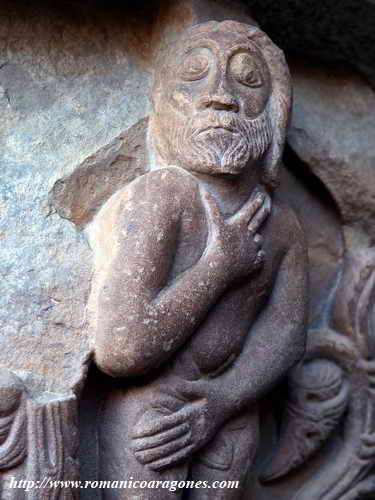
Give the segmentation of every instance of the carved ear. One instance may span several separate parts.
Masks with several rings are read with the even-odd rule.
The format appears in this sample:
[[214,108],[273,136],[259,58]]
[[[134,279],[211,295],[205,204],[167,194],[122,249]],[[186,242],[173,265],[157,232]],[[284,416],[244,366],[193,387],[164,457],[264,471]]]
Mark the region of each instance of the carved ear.
[[290,118],[292,102],[292,91],[290,75],[283,51],[278,48],[264,32],[254,27],[250,38],[259,48],[265,58],[269,68],[271,76],[271,84],[272,88],[269,105],[269,110],[273,131],[273,139],[264,161],[264,183],[273,189],[278,185],[279,172],[279,168],[284,147],[286,135]]

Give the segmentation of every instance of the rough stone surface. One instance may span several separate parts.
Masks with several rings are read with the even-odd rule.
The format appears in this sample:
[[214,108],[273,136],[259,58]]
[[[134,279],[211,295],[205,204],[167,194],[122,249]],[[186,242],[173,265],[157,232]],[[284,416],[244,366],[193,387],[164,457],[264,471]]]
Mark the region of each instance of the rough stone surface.
[[309,328],[316,328],[322,325],[326,319],[327,309],[332,292],[335,288],[343,256],[343,239],[341,221],[333,201],[328,191],[316,179],[313,175],[308,175],[308,167],[297,158],[288,147],[284,156],[285,165],[281,172],[280,194],[294,209],[303,225],[307,240],[309,260]]
[[373,221],[375,214],[375,131],[373,116],[375,112],[375,93],[360,76],[346,69],[340,68],[319,68],[297,64],[292,65],[294,86],[294,100],[293,119],[288,138],[289,143],[298,156],[324,184],[337,204],[343,223],[361,229],[364,236],[374,242],[375,232]]
[[[151,170],[115,193],[99,211],[90,228],[90,241],[94,251],[94,277],[89,302],[94,358],[98,368],[115,379],[102,407],[99,429],[100,478],[114,480],[126,479],[220,480],[239,480],[238,491],[223,489],[220,493],[221,499],[240,499],[247,471],[252,464],[258,445],[259,428],[258,403],[303,355],[307,314],[307,257],[303,231],[290,206],[280,203],[276,189],[291,104],[290,75],[283,54],[258,27],[231,21],[219,23],[211,21],[187,29],[177,42],[159,54],[151,95],[152,107],[148,138]],[[142,487],[138,494],[145,499],[182,498],[183,491],[149,490]],[[139,491],[130,487],[126,492],[102,491],[106,499],[133,498]],[[217,492],[207,490],[207,497],[214,499]]]
[[62,218],[69,220],[81,228],[85,227],[92,219],[95,214],[111,195],[139,176],[145,173],[148,168],[146,158],[146,138],[148,119],[142,119],[125,132],[121,134],[108,144],[83,161],[70,175],[57,181],[53,187],[50,196],[50,204]]
[[[329,192],[334,204],[331,208],[331,220],[322,218],[313,203],[306,198],[304,221],[307,233],[312,229],[309,240],[311,261],[310,271],[318,275],[313,278],[312,299],[319,305],[310,319],[306,356],[303,362],[290,373],[288,388],[283,399],[283,413],[271,411],[279,424],[279,434],[268,424],[269,433],[259,454],[257,475],[261,482],[252,481],[250,492],[256,499],[332,500],[372,498],[375,492],[375,484],[372,473],[374,461],[375,424],[374,417],[375,402],[374,363],[375,356],[373,323],[375,286],[375,261],[373,224],[374,216],[374,126],[372,116],[375,96],[368,84],[350,70],[340,67],[314,68],[300,62],[291,64],[295,94],[293,119],[288,138],[291,149],[284,159],[290,161],[294,174],[299,172],[316,195],[322,197],[322,187]],[[342,232],[341,251],[325,239],[335,238],[333,228],[339,223]],[[336,267],[336,276],[327,290],[327,277]],[[314,290],[325,284],[320,299],[321,309]],[[322,226],[327,222],[330,228],[320,228],[316,223],[319,219]],[[298,189],[292,193],[295,200]]]
[[289,54],[300,55],[311,58],[311,66],[317,61],[325,61],[331,63],[343,62],[351,65],[368,78],[375,88],[375,2],[371,0],[327,0],[323,2],[319,0],[284,0],[276,2],[272,0],[247,0],[247,4],[252,8],[255,17],[265,31],[270,34],[278,45]]
[[[5,0],[0,7],[0,278],[0,349],[1,437],[0,442],[1,496],[16,494],[8,489],[10,477],[37,479],[52,473],[55,478],[74,479],[77,473],[76,399],[69,392],[81,385],[90,350],[87,339],[85,310],[92,276],[92,253],[83,230],[110,196],[145,171],[149,78],[160,46],[166,46],[194,23],[231,18],[248,23],[250,9],[262,28],[287,52],[291,65],[295,95],[294,114],[279,195],[298,214],[307,235],[310,265],[310,318],[306,359],[290,374],[288,387],[281,386],[260,404],[263,427],[258,454],[244,497],[259,500],[344,500],[374,497],[375,489],[373,471],[375,442],[375,351],[373,327],[375,287],[374,221],[374,92],[374,30],[375,4],[373,0],[281,1],[178,0],[126,2],[115,0],[22,0],[15,2]],[[102,422],[102,400],[115,390],[113,379],[97,373],[89,381],[81,407],[82,479],[98,479],[97,424]],[[85,490],[82,499],[102,498],[100,490]],[[51,445],[47,449],[37,445],[44,435]],[[302,55],[303,64],[289,56]],[[50,457],[59,465],[51,470]]]
[[[132,29],[126,30],[127,22],[134,27],[134,16],[120,22],[112,12],[88,11],[73,7],[42,6],[2,1],[0,8],[0,105],[2,117],[0,127],[1,180],[0,185],[0,264],[1,282],[0,305],[0,364],[12,369],[25,369],[36,372],[45,377],[47,389],[69,391],[81,378],[82,365],[89,353],[85,332],[85,308],[91,273],[90,251],[84,236],[69,222],[61,218],[51,207],[48,199],[50,191],[58,180],[69,174],[84,160],[147,114],[148,103],[147,98],[148,74],[144,55]],[[138,21],[138,27],[149,22],[142,16]]]

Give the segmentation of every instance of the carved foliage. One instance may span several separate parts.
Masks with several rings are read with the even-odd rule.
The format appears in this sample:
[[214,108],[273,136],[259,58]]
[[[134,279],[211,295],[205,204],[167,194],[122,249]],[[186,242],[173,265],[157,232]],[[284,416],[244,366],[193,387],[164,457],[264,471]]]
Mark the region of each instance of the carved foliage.
[[17,467],[25,460],[27,453],[26,424],[26,401],[22,382],[8,370],[1,369],[0,374],[0,471]]
[[48,401],[48,403],[29,402],[28,438],[30,451],[27,469],[28,479],[35,481],[43,481],[44,478],[48,478],[54,486],[47,488],[30,490],[30,500],[52,500],[77,498],[77,490],[67,488],[55,487],[59,481],[67,480],[71,481],[78,478],[78,464],[75,459],[78,443],[78,435],[74,417],[76,409],[74,399]]
[[[78,445],[78,435],[76,421],[76,401],[74,397],[68,397],[60,399],[53,399],[51,394],[41,393],[35,398],[30,395],[21,379],[5,368],[1,368],[0,373],[0,461],[1,499],[52,500],[77,498],[76,491],[68,488],[48,487],[42,482],[52,481],[73,480],[78,478],[78,464],[75,458]],[[11,480],[27,480],[41,483],[43,487],[25,490],[8,486]]]
[[343,440],[336,440],[333,453],[328,452],[322,467],[294,496],[293,500],[359,500],[375,493],[375,477],[372,471],[375,458],[375,362],[373,341],[374,331],[375,268],[368,260],[364,263],[352,257],[347,259],[346,266],[333,305],[333,325],[341,328],[341,333],[328,328],[310,332],[307,354],[304,362],[293,371],[290,377],[290,391],[277,452],[263,473],[262,481],[275,480],[284,476],[297,467],[303,465],[329,438],[341,420],[345,416],[342,427]]
[[348,400],[348,384],[345,379],[343,371],[338,365],[331,361],[315,359],[303,361],[290,375],[290,393],[284,418],[280,442],[274,458],[262,474],[262,478],[264,482],[276,479],[285,475],[307,461],[324,443],[338,424],[346,408]]

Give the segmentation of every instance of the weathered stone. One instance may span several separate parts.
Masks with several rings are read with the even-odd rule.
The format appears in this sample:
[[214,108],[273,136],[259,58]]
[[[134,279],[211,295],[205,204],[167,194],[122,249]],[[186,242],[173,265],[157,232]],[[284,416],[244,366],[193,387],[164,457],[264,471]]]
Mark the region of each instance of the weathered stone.
[[50,203],[60,216],[73,222],[79,227],[83,227],[89,223],[97,211],[111,195],[137,177],[145,173],[147,168],[146,157],[146,136],[148,120],[142,119],[97,152],[87,158],[68,177],[58,180],[54,185],[50,195]]
[[[60,213],[81,225],[94,214],[98,200],[105,199],[108,185],[91,197],[93,175],[88,161],[74,176],[77,167],[88,157],[112,141],[120,147],[112,162],[108,149],[100,156],[102,170],[95,180],[102,182],[105,175],[104,157],[111,161],[121,183],[120,165],[123,159],[121,150],[122,132],[129,129],[128,139],[139,130],[135,124],[147,115],[148,66],[150,61],[149,44],[138,43],[142,27],[148,34],[150,18],[134,10],[124,21],[111,12],[72,6],[2,2],[0,8],[0,107],[2,118],[0,125],[1,170],[0,175],[0,289],[0,366],[8,368],[19,377],[24,401],[17,411],[13,423],[9,428],[10,416],[2,410],[1,479],[1,498],[51,498],[49,488],[29,490],[8,488],[11,478],[38,481],[46,477],[56,480],[77,478],[78,466],[76,459],[78,442],[76,397],[85,377],[90,350],[87,338],[85,312],[91,277],[91,253],[85,237],[73,224],[59,216],[49,198],[54,186],[56,206]],[[0,391],[4,398],[0,407],[5,410],[12,401],[9,395],[8,382],[2,377]],[[53,491],[53,498],[77,497],[77,491]],[[68,178],[72,180],[65,186],[63,179]]]
[[371,0],[326,0],[322,2],[318,0],[282,0],[276,2],[272,0],[246,0],[247,4],[251,6],[254,16],[266,32],[270,34],[278,45],[289,54],[298,55],[311,58],[310,67],[314,66],[317,60],[322,62],[350,64],[368,78],[375,88],[375,2]]
[[[0,484],[1,498],[5,500],[19,499],[38,500],[42,498],[75,498],[73,488],[66,487],[64,491],[55,483],[65,478],[78,479],[78,436],[76,399],[73,395],[63,396],[45,391],[43,379],[30,373],[22,372],[14,373],[1,367],[0,372],[0,395],[1,399],[0,416],[0,462],[1,480]],[[44,484],[43,488],[35,487]]]
[[303,225],[307,241],[309,260],[309,328],[318,328],[324,323],[328,307],[339,276],[344,250],[341,220],[332,199],[329,194],[314,176],[308,172],[308,168],[288,147],[284,159],[285,164],[281,171],[281,179],[279,191],[281,198],[290,204]]
[[374,242],[375,232],[373,221],[375,216],[375,196],[373,187],[375,183],[375,129],[372,116],[375,111],[375,93],[359,76],[345,69],[332,69],[316,68],[300,64],[292,65],[294,86],[294,100],[293,119],[288,138],[289,143],[299,157],[323,183],[329,191],[336,203],[344,224],[361,229],[363,236]]
[[[260,404],[263,430],[256,464],[249,479],[245,498],[292,500],[352,500],[375,495],[374,477],[375,353],[373,326],[375,283],[373,167],[374,163],[374,94],[363,79],[347,67],[317,66],[318,61],[348,62],[374,83],[374,1],[366,0],[288,2],[203,0],[124,3],[113,0],[92,0],[12,2],[7,0],[0,5],[0,150],[1,154],[0,191],[0,367],[0,439],[1,499],[25,498],[24,491],[9,488],[10,478],[38,480],[49,474],[53,480],[77,478],[76,398],[84,381],[91,350],[87,338],[86,306],[92,284],[92,251],[86,239],[100,237],[107,249],[111,247],[111,223],[95,232],[96,222],[117,193],[129,192],[143,181],[133,181],[163,159],[154,154],[151,138],[160,127],[148,128],[150,73],[164,63],[159,49],[177,48],[177,42],[192,25],[208,21],[235,20],[252,24],[249,12],[289,55],[302,54],[304,63],[292,62],[296,104],[281,183],[272,205],[274,211],[277,197],[293,207],[306,231],[310,263],[310,316],[306,359],[289,375],[289,389],[282,386]],[[102,464],[119,466],[117,478],[124,479],[123,459],[114,457],[113,450],[123,453],[125,446],[112,440],[117,425],[119,438],[128,432],[129,415],[123,416],[124,401],[137,391],[98,373],[89,382],[82,405],[83,479],[109,479]],[[232,449],[219,443],[218,447],[205,445],[206,454],[193,464],[197,470],[213,463],[222,471],[227,465]],[[227,414],[226,398],[249,380],[243,375],[233,389],[221,392],[212,406]],[[188,198],[188,180],[184,190],[178,181],[170,187],[167,198],[173,204]],[[225,335],[226,316],[220,324],[221,346],[231,345],[236,329]],[[200,359],[220,356],[208,341],[198,349]],[[48,489],[29,491],[26,498],[39,500],[53,496]],[[80,491],[86,500],[102,498],[99,489]],[[194,240],[200,237],[193,219],[185,232]],[[258,244],[269,255],[266,224]],[[256,412],[238,423],[257,428]],[[78,491],[55,491],[55,498],[76,497]],[[269,327],[273,343],[281,331],[274,331],[279,319]],[[280,223],[272,234],[282,238],[286,229]],[[203,404],[202,392],[198,403],[188,390],[187,403]],[[238,439],[244,451],[257,445]],[[265,367],[272,353],[256,358]],[[174,135],[173,119],[162,128]],[[167,169],[170,176],[179,179],[178,169]],[[102,466],[95,452],[99,443]],[[139,195],[136,206],[148,200]],[[201,498],[202,490],[188,493]],[[154,179],[154,171],[141,179]],[[279,176],[276,168],[269,180]],[[169,148],[159,144],[159,153]],[[184,247],[182,261],[189,251]],[[162,182],[160,196],[166,191]]]
[[[68,392],[80,383],[89,352],[85,331],[85,306],[90,284],[91,256],[85,237],[68,221],[61,219],[49,205],[48,195],[57,181],[72,173],[79,164],[147,114],[147,99],[148,77],[145,52],[131,35],[135,29],[126,29],[127,23],[133,27],[135,13],[126,20],[119,21],[112,11],[85,10],[77,7],[30,5],[2,1],[0,8],[0,54],[1,112],[0,135],[1,169],[0,176],[1,210],[0,233],[1,238],[0,349],[0,364],[14,370],[24,369],[38,373],[46,379],[46,390]],[[75,186],[81,179],[89,189],[91,176],[86,179],[79,177],[70,194],[86,197],[87,191],[78,191]],[[150,21],[143,15],[137,20],[138,32]],[[73,202],[65,189],[66,200],[58,199],[61,207]],[[80,202],[74,200],[76,210],[78,218]]]
[[[370,87],[352,72],[341,68],[331,68],[329,74],[322,69],[310,68],[300,63],[292,66],[295,92],[295,110],[289,135],[289,143],[300,160],[294,161],[293,167],[312,172],[329,192],[334,200],[343,235],[343,251],[337,259],[337,277],[329,292],[322,300],[324,307],[310,326],[305,361],[290,374],[286,408],[282,419],[279,443],[272,443],[259,464],[260,477],[266,483],[251,492],[257,498],[274,498],[300,500],[334,500],[372,498],[375,491],[375,483],[372,471],[375,458],[374,452],[375,404],[374,364],[375,354],[373,323],[375,288],[375,255],[373,244],[374,196],[374,125],[369,111],[374,108],[375,97]],[[305,225],[309,229],[308,219],[315,221],[314,210],[309,209]],[[325,264],[318,274],[325,273]]]
[[[256,453],[259,433],[258,401],[303,355],[307,310],[307,264],[304,237],[295,215],[275,194],[291,102],[289,73],[282,53],[258,27],[232,21],[216,22],[211,21],[187,29],[175,44],[162,50],[156,63],[148,141],[151,171],[116,192],[101,209],[90,226],[90,240],[94,253],[94,277],[89,303],[95,363],[103,372],[120,380],[110,391],[104,402],[99,428],[100,475],[103,480],[133,479],[154,481],[159,479],[212,481],[222,479],[239,480],[240,489],[221,489],[220,496],[224,499],[240,498],[246,473]],[[151,499],[181,498],[183,493],[161,488],[151,490],[143,487],[120,492],[115,489],[102,490],[107,499],[142,497]],[[216,491],[206,490],[206,498],[216,498]],[[188,498],[197,498],[193,491]]]

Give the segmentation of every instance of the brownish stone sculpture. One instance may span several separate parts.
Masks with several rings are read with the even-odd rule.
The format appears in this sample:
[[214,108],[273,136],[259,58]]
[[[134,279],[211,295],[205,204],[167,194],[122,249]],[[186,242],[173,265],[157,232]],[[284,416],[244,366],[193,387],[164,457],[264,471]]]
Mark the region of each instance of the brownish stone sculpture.
[[6,368],[0,367],[0,499],[5,500],[56,500],[62,498],[67,499],[77,498],[77,489],[57,487],[56,483],[65,477],[77,479],[77,464],[76,457],[78,445],[78,434],[75,420],[76,404],[75,398],[69,396],[59,399],[52,393],[40,391],[36,383],[39,378],[35,377],[29,389],[21,378]]
[[12,479],[25,479],[25,462],[27,454],[27,403],[24,386],[20,379],[8,370],[1,368],[0,371],[0,476],[0,497],[5,500],[19,499],[24,498],[19,491],[10,489],[9,484]]
[[[280,202],[275,191],[291,101],[289,73],[282,53],[259,28],[230,21],[210,22],[190,28],[178,42],[163,53],[156,66],[149,134],[151,170],[112,196],[99,213],[90,231],[95,254],[95,276],[90,300],[96,364],[107,374],[121,379],[104,403],[100,432],[101,472],[103,479],[174,480],[243,480],[256,452],[258,441],[258,402],[302,356],[305,342],[307,266],[303,233],[292,210]],[[167,490],[107,489],[103,491],[105,498],[168,499],[180,496]],[[189,498],[239,498],[241,490],[194,489],[189,492]]]

